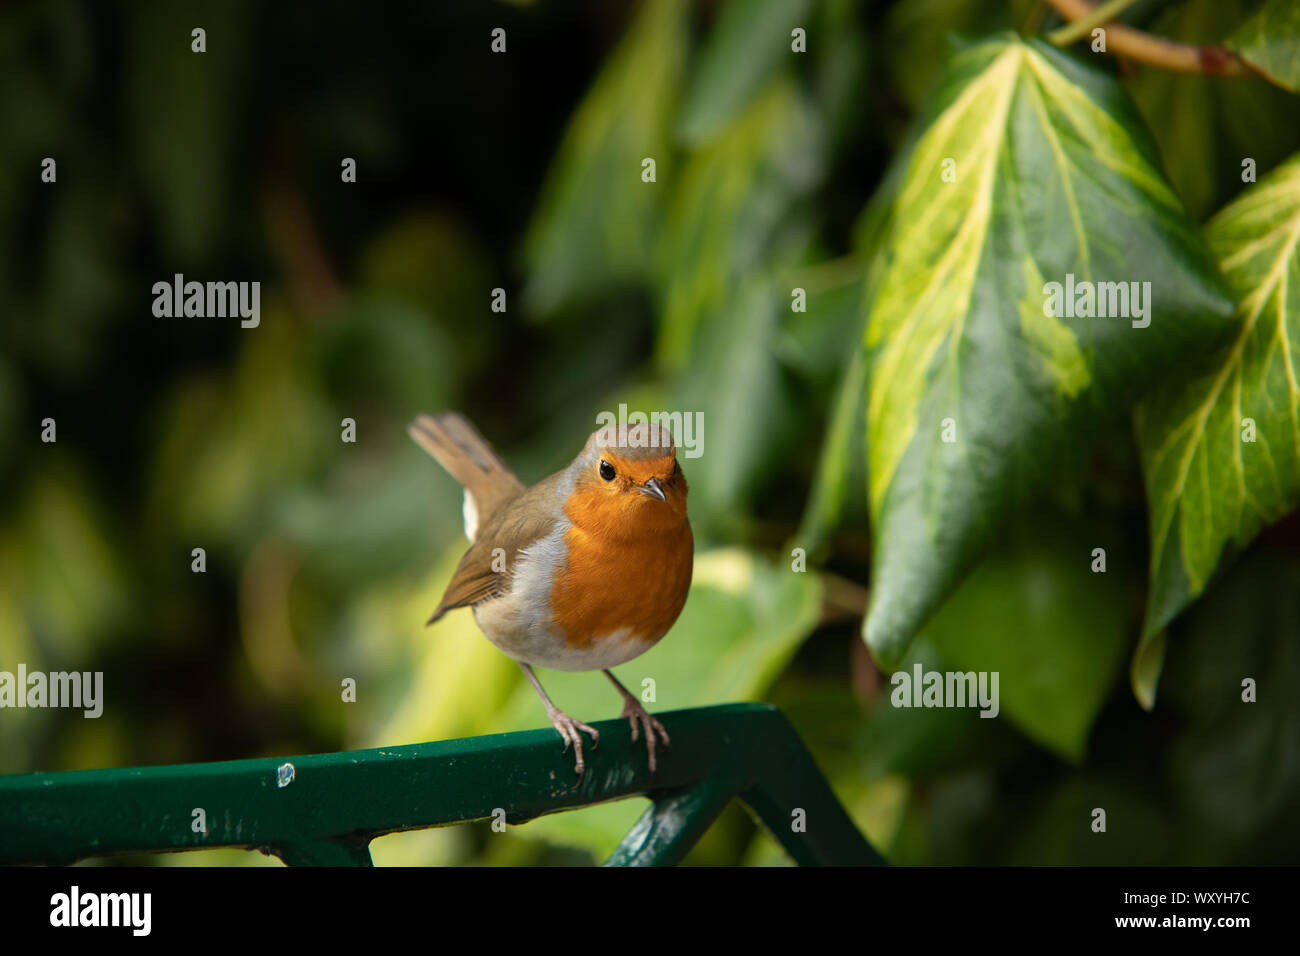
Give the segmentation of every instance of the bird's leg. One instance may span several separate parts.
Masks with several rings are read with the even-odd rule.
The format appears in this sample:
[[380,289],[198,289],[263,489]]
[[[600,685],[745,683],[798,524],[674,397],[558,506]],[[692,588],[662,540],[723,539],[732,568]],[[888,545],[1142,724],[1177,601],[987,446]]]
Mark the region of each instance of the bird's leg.
[[566,743],[563,750],[568,751],[570,745],[574,747],[575,759],[575,770],[580,782],[585,771],[582,737],[579,731],[584,731],[591,735],[593,749],[599,744],[599,734],[594,728],[567,715],[553,704],[536,677],[530,665],[519,663],[522,669],[544,703],[548,717]]
[[649,768],[652,774],[656,768],[656,733],[665,747],[670,746],[670,739],[663,725],[645,710],[639,700],[624,687],[609,669],[603,671],[624,698],[625,704],[621,716],[630,720],[633,742],[637,741],[640,729],[644,728],[649,757]]

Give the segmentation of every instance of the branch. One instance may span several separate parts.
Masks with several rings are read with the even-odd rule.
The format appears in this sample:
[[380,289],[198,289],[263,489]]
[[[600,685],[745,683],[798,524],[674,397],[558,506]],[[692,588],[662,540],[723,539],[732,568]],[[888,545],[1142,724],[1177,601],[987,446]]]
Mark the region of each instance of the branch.
[[[1106,27],[1106,51],[1126,58],[1172,71],[1220,76],[1239,76],[1248,73],[1248,67],[1236,54],[1222,47],[1189,45],[1154,36],[1120,23],[1113,22]],[[1093,16],[1098,10],[1090,0],[1046,0],[1058,13],[1072,23]]]
[[1052,43],[1059,46],[1066,46],[1091,34],[1093,29],[1117,19],[1127,7],[1132,6],[1135,0],[1110,0],[1095,7],[1086,15],[1071,22],[1047,35],[1047,39]]
[[263,192],[263,207],[268,238],[272,253],[280,264],[291,300],[310,318],[331,310],[343,297],[343,292],[314,224],[306,195],[296,181],[282,168],[271,173]]

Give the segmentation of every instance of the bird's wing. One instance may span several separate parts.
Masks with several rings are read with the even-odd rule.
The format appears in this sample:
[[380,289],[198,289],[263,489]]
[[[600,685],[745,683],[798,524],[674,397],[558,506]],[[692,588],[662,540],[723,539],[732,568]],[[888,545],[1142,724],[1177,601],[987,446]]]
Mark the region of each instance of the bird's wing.
[[563,470],[525,490],[498,508],[487,522],[481,526],[474,542],[461,560],[438,606],[428,623],[433,624],[448,611],[459,607],[470,606],[507,593],[520,551],[527,548],[553,530],[561,509]]
[[466,490],[471,499],[478,527],[483,528],[503,505],[523,492],[524,486],[487,441],[466,418],[455,412],[444,412],[435,416],[422,413],[408,428],[408,432],[415,441],[439,462]]

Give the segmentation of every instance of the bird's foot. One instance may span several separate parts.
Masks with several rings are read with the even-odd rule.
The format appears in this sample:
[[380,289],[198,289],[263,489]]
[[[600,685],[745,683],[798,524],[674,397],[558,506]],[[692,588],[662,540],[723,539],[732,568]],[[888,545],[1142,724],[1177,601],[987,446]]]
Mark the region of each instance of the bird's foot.
[[632,742],[638,741],[640,731],[644,729],[648,753],[648,765],[652,775],[655,771],[657,763],[656,758],[657,737],[661,738],[663,746],[670,746],[670,739],[662,723],[646,711],[638,699],[630,694],[625,694],[625,705],[621,716],[630,719]]
[[585,764],[582,739],[580,731],[590,734],[592,738],[592,749],[597,748],[599,741],[599,734],[596,729],[566,714],[553,706],[547,706],[547,712],[550,720],[565,741],[564,749],[566,753],[572,744],[575,757],[575,771],[580,783],[585,772]]

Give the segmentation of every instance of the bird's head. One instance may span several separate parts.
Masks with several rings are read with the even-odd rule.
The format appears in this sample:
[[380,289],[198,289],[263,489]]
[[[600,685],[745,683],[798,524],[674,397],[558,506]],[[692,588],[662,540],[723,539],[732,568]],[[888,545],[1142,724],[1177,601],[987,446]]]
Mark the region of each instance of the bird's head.
[[686,520],[687,483],[676,457],[675,443],[669,431],[652,422],[604,427],[594,432],[574,464],[577,473],[568,516],[582,527],[603,526],[614,534],[674,527]]

